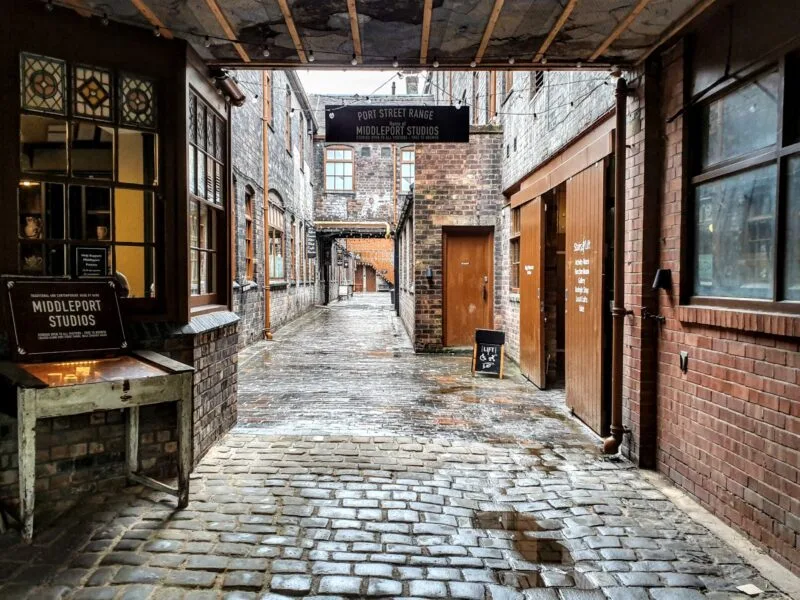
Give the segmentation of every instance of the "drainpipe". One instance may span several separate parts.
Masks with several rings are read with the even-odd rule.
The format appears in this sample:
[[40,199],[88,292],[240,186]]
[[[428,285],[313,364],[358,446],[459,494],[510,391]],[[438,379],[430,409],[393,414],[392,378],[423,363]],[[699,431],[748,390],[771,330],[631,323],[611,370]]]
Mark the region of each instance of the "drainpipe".
[[263,280],[264,292],[264,339],[272,339],[271,321],[270,273],[269,205],[269,156],[268,139],[269,131],[267,103],[270,92],[271,78],[268,83],[267,72],[262,72],[262,131],[263,149],[262,153],[263,163],[263,196],[262,200],[263,220],[263,249],[264,255]]
[[623,342],[625,317],[632,312],[624,308],[624,277],[625,197],[627,93],[627,81],[621,77],[617,81],[616,94],[615,172],[614,241],[613,296],[612,316],[613,320],[611,414],[610,436],[604,440],[603,451],[606,455],[618,453],[625,431],[622,421]]

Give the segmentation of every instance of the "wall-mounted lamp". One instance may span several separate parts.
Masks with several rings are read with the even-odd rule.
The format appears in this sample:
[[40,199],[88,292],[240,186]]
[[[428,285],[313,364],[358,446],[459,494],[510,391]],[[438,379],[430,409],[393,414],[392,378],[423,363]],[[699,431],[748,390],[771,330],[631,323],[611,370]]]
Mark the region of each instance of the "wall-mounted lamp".
[[659,268],[656,273],[652,286],[652,290],[664,289],[662,290],[668,291],[671,289],[672,285],[671,269],[663,269]]
[[431,267],[427,267],[425,273],[425,277],[429,280],[427,281],[432,282],[433,278],[433,272]]

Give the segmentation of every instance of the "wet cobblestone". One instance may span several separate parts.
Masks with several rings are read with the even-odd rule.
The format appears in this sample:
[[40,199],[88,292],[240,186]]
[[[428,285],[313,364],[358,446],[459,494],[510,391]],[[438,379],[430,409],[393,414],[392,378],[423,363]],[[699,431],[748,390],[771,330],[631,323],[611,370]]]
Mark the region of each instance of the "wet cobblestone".
[[759,599],[786,599],[726,545],[678,509],[629,463],[601,458],[596,439],[565,413],[559,393],[539,394],[514,374],[506,381],[472,378],[463,356],[413,356],[389,309],[370,298],[316,311],[281,332],[276,342],[243,353],[242,424],[208,452],[192,475],[190,506],[180,511],[166,495],[136,487],[91,496],[51,526],[38,529],[34,546],[21,545],[15,532],[0,536],[0,599],[251,599],[387,597],[458,598],[477,600],[643,600],[742,599],[735,586],[751,582],[765,591]]

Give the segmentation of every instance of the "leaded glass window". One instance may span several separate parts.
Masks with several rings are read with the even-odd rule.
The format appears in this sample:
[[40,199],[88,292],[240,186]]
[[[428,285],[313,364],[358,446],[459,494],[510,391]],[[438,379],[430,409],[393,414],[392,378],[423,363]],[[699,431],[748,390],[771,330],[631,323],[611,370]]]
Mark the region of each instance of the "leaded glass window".
[[110,71],[93,67],[78,65],[73,68],[73,110],[75,115],[104,120],[111,120],[113,116],[113,95],[112,76]]
[[139,127],[153,128],[156,124],[156,100],[155,85],[152,80],[128,74],[122,74],[119,83],[120,113],[120,121],[124,124]]
[[66,114],[65,91],[65,81],[66,65],[64,61],[53,58],[26,53],[22,53],[20,58],[21,78],[21,104],[24,109],[62,114]]

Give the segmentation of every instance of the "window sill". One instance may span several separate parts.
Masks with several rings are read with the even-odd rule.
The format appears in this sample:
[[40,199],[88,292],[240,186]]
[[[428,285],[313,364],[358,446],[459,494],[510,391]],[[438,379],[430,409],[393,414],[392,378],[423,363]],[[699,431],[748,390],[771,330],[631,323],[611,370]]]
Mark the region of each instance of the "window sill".
[[197,306],[191,308],[190,313],[191,318],[215,312],[228,311],[228,307],[226,305],[210,304],[205,305]]
[[738,309],[693,305],[678,306],[677,313],[678,320],[683,323],[703,325],[728,329],[733,329],[765,334],[792,337],[800,337],[800,315],[782,313],[749,311]]
[[289,284],[288,283],[287,281],[271,281],[269,286],[271,290],[274,289],[283,289],[287,288]]

